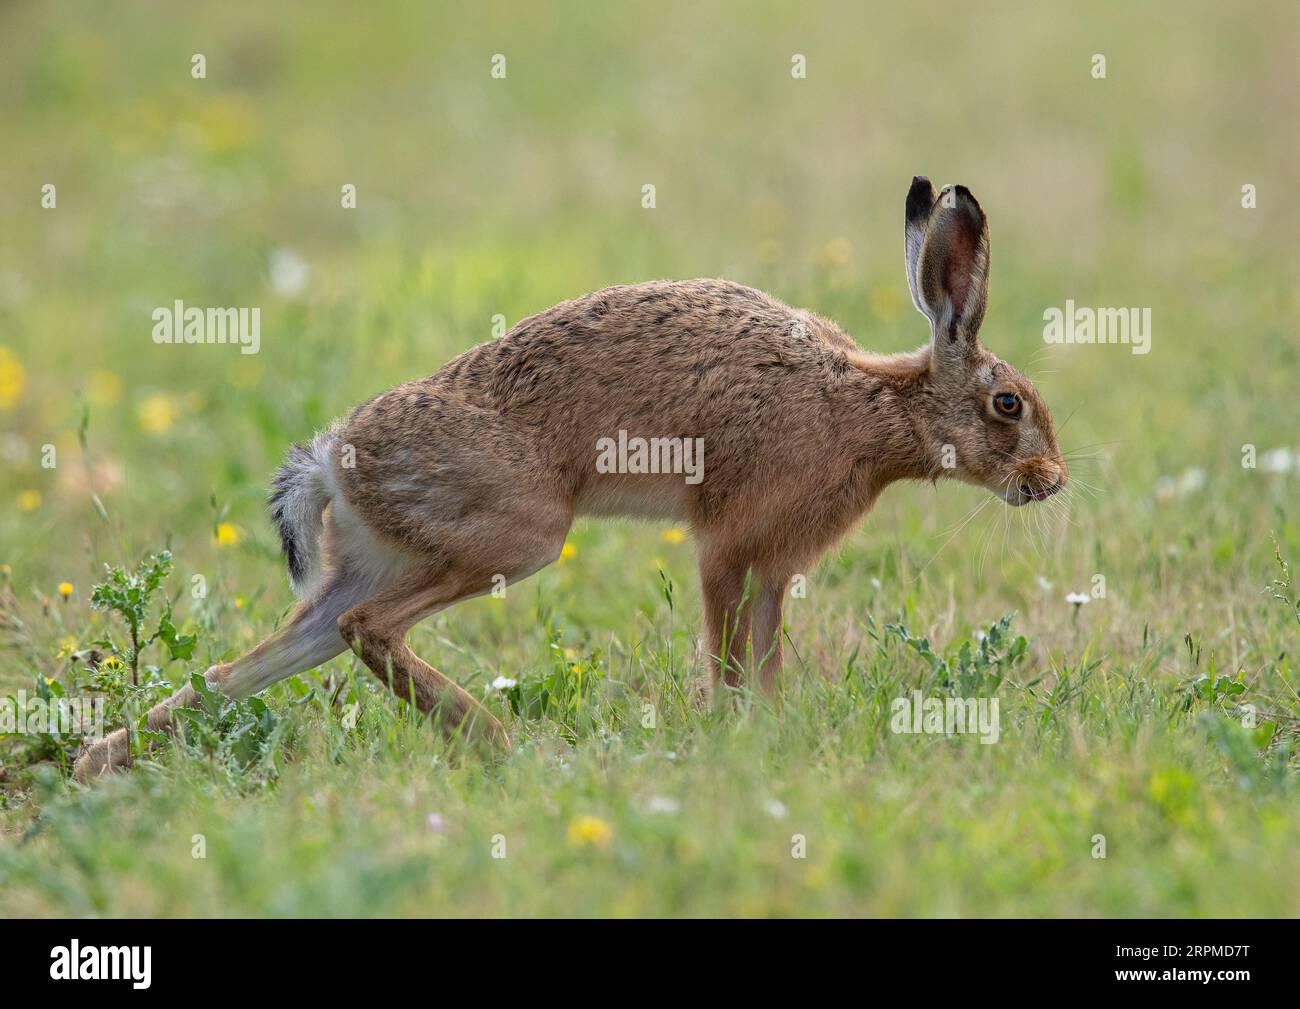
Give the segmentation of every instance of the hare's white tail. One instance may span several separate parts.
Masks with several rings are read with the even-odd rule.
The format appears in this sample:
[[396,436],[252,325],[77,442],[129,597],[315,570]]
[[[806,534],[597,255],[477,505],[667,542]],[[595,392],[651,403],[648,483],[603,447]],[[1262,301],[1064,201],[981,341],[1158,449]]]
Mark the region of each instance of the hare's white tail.
[[318,583],[321,571],[321,544],[324,509],[337,493],[333,470],[332,449],[340,427],[336,424],[315,436],[309,445],[293,444],[284,464],[274,476],[269,503],[272,517],[279,531],[292,588],[298,597],[306,596]]

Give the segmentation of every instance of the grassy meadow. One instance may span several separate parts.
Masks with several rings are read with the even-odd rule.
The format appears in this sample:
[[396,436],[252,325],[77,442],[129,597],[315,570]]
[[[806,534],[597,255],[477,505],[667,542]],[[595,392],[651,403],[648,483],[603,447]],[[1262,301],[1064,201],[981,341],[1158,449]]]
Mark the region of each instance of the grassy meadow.
[[[970,186],[989,216],[994,261],[983,341],[1036,380],[1073,460],[1068,512],[1007,508],[984,491],[956,484],[896,486],[787,603],[786,697],[778,709],[746,694],[720,713],[703,700],[702,618],[689,528],[580,521],[560,561],[507,592],[452,607],[412,631],[413,650],[490,705],[517,744],[503,762],[456,751],[347,654],[229,710],[215,706],[133,772],[83,788],[69,782],[66,739],[0,735],[0,916],[526,915],[1293,916],[1300,912],[1300,573],[1300,265],[1297,261],[1300,11],[1294,4],[887,5],[807,3],[105,5],[83,1],[0,5],[0,694],[106,695],[114,719],[263,639],[293,604],[264,497],[285,450],[368,396],[425,373],[530,313],[612,283],[722,275],[833,317],[866,349],[895,352],[926,341],[903,277],[902,204],[913,174]],[[174,560],[145,623],[151,634],[168,606],[172,630],[140,652],[141,689],[127,687],[125,622],[90,603],[107,565],[129,567],[165,548]],[[261,307],[260,350],[154,344],[151,312],[174,303]],[[998,698],[999,740],[893,733],[890,702],[912,693]],[[1046,345],[1042,313],[1066,304],[1151,308],[1150,353],[1119,345]]]

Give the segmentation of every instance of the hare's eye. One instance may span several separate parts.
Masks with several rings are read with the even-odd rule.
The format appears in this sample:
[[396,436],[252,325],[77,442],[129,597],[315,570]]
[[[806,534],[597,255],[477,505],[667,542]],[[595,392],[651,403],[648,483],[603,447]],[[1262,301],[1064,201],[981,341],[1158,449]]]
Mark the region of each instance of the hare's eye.
[[996,412],[1005,417],[1014,418],[1019,416],[1022,411],[1022,402],[1018,395],[1011,393],[995,395],[993,401]]

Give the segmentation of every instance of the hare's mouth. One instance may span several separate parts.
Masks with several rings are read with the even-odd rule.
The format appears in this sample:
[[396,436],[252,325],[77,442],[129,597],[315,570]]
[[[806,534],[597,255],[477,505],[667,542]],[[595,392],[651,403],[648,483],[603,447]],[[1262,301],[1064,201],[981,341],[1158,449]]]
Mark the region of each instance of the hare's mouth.
[[1014,507],[1023,506],[1033,501],[1043,501],[1055,494],[1062,489],[1063,483],[1058,481],[1050,485],[1038,486],[1028,483],[1022,483],[1013,489],[1009,488],[1002,489],[1001,494],[1006,503]]
[[1048,486],[1042,487],[1036,487],[1029,484],[1021,484],[1017,490],[1019,496],[1018,505],[1026,504],[1031,501],[1044,501],[1062,489],[1062,484],[1058,481]]

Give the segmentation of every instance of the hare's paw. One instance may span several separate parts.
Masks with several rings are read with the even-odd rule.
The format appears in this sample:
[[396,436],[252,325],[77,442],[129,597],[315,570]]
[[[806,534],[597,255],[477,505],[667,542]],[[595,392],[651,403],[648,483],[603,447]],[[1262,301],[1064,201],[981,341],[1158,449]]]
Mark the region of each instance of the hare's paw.
[[115,772],[130,765],[131,761],[129,738],[126,729],[119,729],[91,745],[76,761],[73,770],[74,779],[83,784],[102,775]]
[[499,720],[487,712],[483,712],[479,717],[484,735],[492,747],[503,755],[509,754],[512,750],[512,744],[509,736]]

